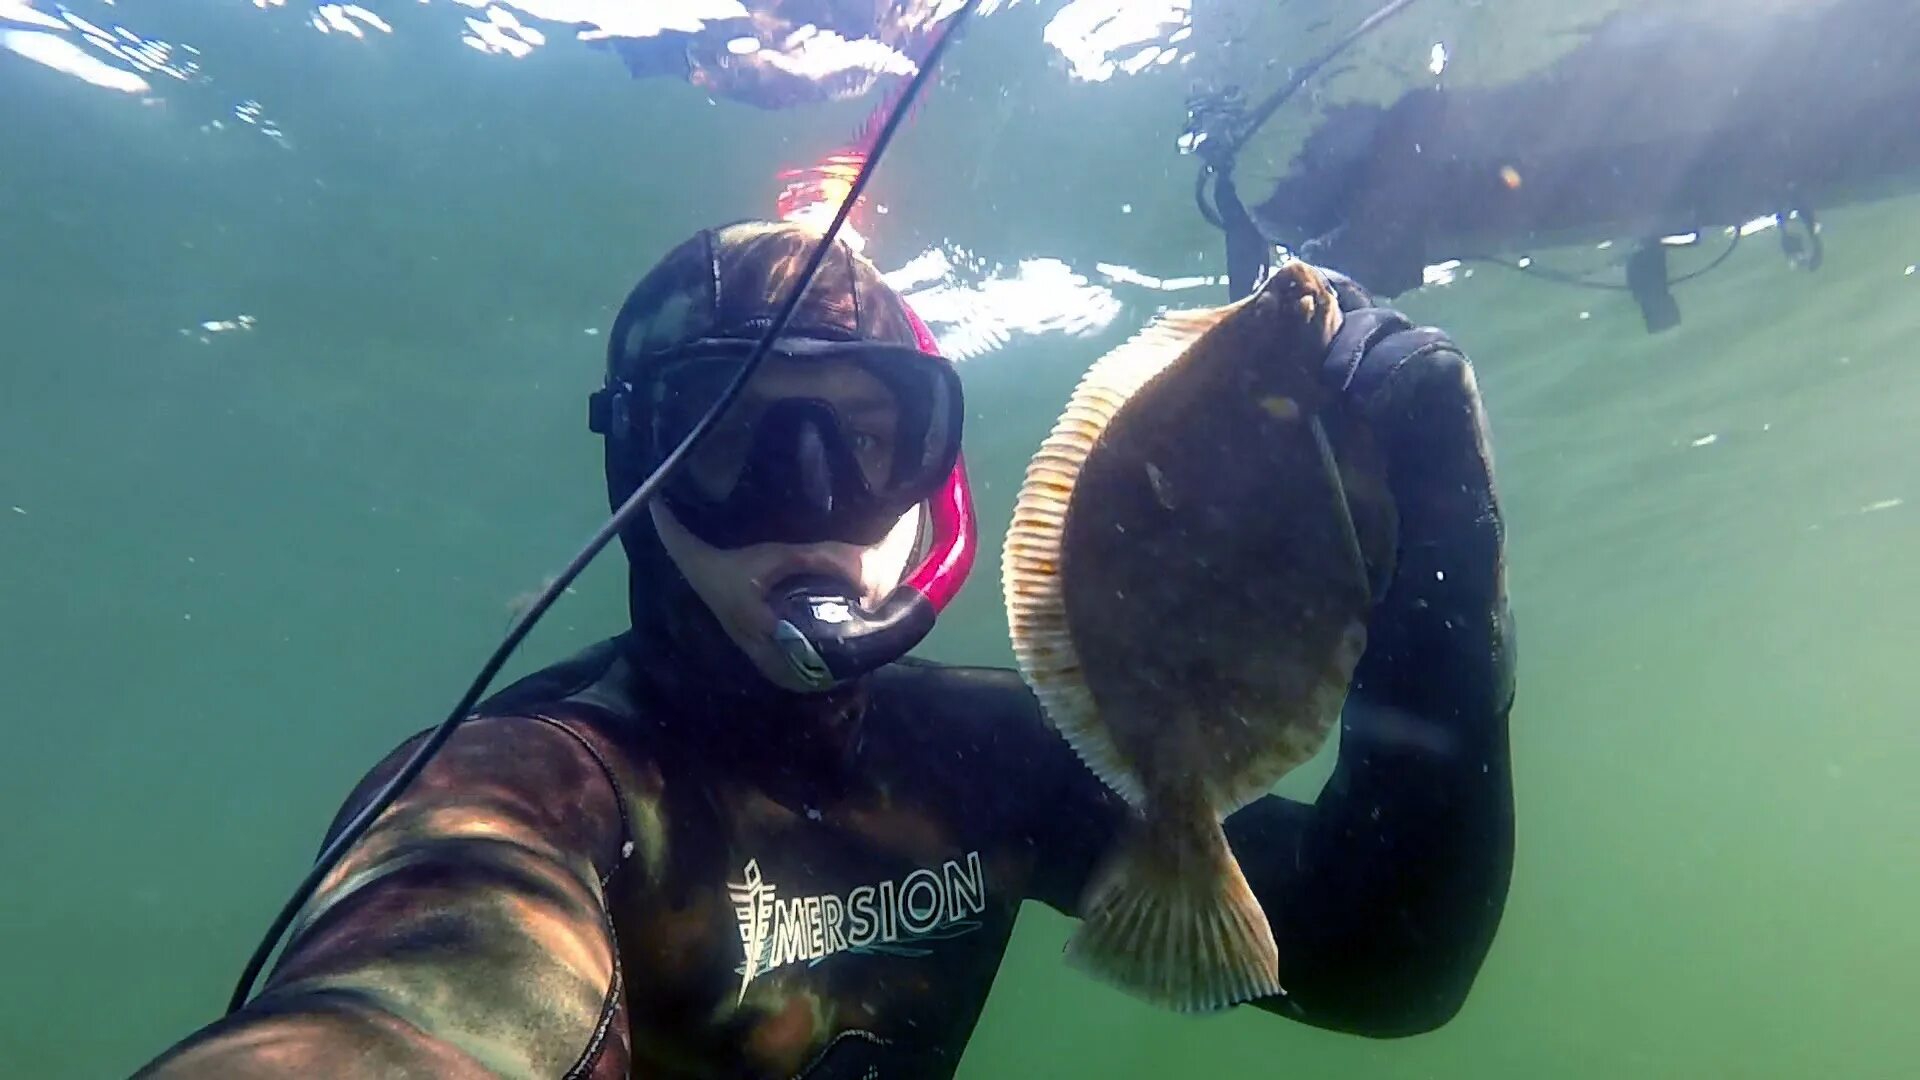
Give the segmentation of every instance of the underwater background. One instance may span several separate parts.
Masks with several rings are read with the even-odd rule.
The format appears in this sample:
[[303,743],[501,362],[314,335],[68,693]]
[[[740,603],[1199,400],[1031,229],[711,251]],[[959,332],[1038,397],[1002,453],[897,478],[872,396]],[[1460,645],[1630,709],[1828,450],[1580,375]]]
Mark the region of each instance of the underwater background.
[[[598,446],[584,422],[612,313],[634,279],[672,244],[706,224],[773,213],[778,173],[842,144],[880,95],[769,112],[628,72],[525,4],[240,0],[0,1],[0,919],[0,1076],[122,1076],[218,1013],[249,949],[313,857],[328,819],[362,771],[409,733],[439,720],[525,599],[605,517]],[[1065,969],[1066,919],[1030,904],[960,1073],[964,1077],[1909,1077],[1920,1060],[1920,439],[1920,197],[1823,209],[1824,268],[1796,271],[1765,235],[1678,292],[1686,321],[1650,336],[1629,298],[1469,266],[1393,303],[1450,331],[1476,362],[1494,433],[1521,658],[1513,734],[1519,853],[1505,922],[1464,1013],[1438,1033],[1389,1043],[1332,1035],[1253,1014],[1194,1020],[1156,1012]],[[1216,62],[1259,93],[1365,15],[1372,3],[1232,1],[1243,24],[1216,53],[1100,74],[1057,44],[1060,2],[1009,4],[973,24],[875,177],[866,253],[888,271],[940,252],[925,306],[962,365],[984,545],[970,585],[921,655],[1008,666],[996,547],[1024,466],[1085,366],[1164,307],[1219,304],[1222,252],[1190,200],[1195,160],[1176,151],[1189,85]],[[1613,3],[1432,0],[1380,31],[1270,126],[1277,166],[1328,102],[1388,99],[1425,74],[1436,42],[1458,80],[1504,78],[1548,63]],[[607,555],[549,615],[507,674],[530,670],[622,627],[624,566]],[[1310,798],[1319,770],[1282,788]]]

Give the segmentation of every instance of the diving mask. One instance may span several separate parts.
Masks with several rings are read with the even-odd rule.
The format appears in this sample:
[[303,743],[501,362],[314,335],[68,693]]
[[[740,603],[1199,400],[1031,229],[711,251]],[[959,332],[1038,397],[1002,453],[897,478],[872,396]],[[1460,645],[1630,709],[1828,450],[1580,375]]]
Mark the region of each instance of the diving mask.
[[[948,361],[912,348],[884,344],[799,338],[780,342],[663,492],[675,515],[699,540],[722,549],[767,542],[802,544],[832,540],[866,546],[878,543],[904,514],[941,491],[957,462],[963,413],[960,383]],[[733,338],[695,341],[635,366],[642,374],[636,381],[612,381],[593,397],[591,425],[643,465],[655,464],[683,440],[739,373],[754,343]]]

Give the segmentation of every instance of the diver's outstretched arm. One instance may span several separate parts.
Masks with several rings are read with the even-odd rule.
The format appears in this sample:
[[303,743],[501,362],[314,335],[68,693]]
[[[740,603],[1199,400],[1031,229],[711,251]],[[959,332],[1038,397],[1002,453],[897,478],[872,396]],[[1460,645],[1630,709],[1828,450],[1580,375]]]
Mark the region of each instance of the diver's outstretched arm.
[[[244,1009],[193,1034],[139,1072],[139,1077],[625,1077],[628,1041],[615,947],[603,906],[603,889],[627,842],[620,805],[602,755],[573,730],[540,718],[487,718],[468,722],[332,872],[300,919],[269,982]],[[336,831],[396,770],[416,745],[410,740],[367,776],[334,823]]]
[[1513,811],[1507,728],[1513,693],[1513,630],[1504,586],[1504,534],[1479,396],[1466,357],[1438,330],[1411,328],[1391,311],[1353,310],[1330,358],[1330,376],[1348,392],[1348,402],[1383,440],[1399,521],[1398,565],[1374,618],[1343,716],[1336,769],[1311,811],[1268,797],[1228,821],[1229,840],[1274,929],[1285,995],[1259,1002],[1263,1008],[1321,1027],[1380,1037],[1416,1034],[1442,1025],[1459,1010],[1491,944],[1505,901],[1513,857]]

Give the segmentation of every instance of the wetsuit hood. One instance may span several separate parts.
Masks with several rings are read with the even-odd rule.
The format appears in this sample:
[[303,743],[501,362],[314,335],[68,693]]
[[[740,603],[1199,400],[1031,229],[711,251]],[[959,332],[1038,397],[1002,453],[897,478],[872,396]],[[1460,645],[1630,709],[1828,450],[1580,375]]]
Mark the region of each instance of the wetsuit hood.
[[[861,675],[903,655],[930,630],[935,614],[957,590],[972,562],[974,529],[958,447],[960,410],[957,384],[949,374],[950,394],[941,400],[951,419],[939,428],[943,456],[928,453],[918,460],[919,498],[928,522],[921,561],[876,609],[849,608],[811,588],[790,589],[776,606],[788,658],[816,680],[811,694],[796,694],[774,685],[729,633],[672,556],[648,514],[638,515],[620,537],[629,561],[630,648],[642,677],[683,706],[792,710],[795,697],[817,698],[804,711],[833,712],[856,698]],[[592,426],[606,436],[606,474],[610,503],[623,503],[663,455],[662,446],[645,442],[659,411],[660,371],[717,342],[755,340],[766,328],[819,237],[805,226],[745,221],[697,234],[671,251],[631,292],[609,336],[607,384],[593,400]],[[930,334],[869,263],[836,242],[775,346],[790,353],[850,351],[872,364],[902,353],[905,360],[951,368],[937,354]],[[900,506],[876,499],[875,509],[899,518]],[[671,484],[666,499],[683,518]]]

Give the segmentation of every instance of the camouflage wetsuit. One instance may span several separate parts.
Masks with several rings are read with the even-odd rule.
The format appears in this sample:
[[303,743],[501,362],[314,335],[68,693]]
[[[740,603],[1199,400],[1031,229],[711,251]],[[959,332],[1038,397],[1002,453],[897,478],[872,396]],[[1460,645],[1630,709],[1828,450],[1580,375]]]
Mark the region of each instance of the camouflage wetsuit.
[[[633,631],[508,689],[485,707],[328,879],[263,992],[246,1009],[187,1038],[152,1066],[159,1076],[940,1077],[954,1072],[1024,900],[1036,899],[1067,913],[1126,813],[1047,727],[1014,673],[901,662],[829,697],[788,696],[743,673],[746,662],[651,546],[629,539],[635,580]],[[1390,451],[1402,521],[1400,567],[1380,609],[1345,713],[1335,775],[1312,806],[1268,796],[1230,818],[1227,834],[1274,928],[1287,995],[1257,1006],[1312,1025],[1373,1036],[1416,1034],[1443,1023],[1460,1007],[1499,922],[1513,850],[1506,722],[1513,687],[1500,528],[1477,410],[1470,394],[1445,423],[1401,432]],[[342,821],[412,747],[377,767],[347,802]],[[1436,369],[1470,388],[1460,364]]]

